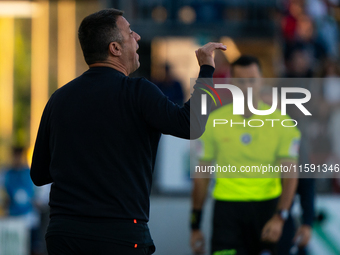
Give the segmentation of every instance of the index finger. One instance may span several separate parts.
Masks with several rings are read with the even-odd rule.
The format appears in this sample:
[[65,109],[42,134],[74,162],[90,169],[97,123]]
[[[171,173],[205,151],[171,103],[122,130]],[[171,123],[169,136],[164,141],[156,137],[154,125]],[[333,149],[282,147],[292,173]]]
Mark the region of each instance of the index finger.
[[226,46],[221,43],[216,43],[210,42],[212,43],[209,43],[202,47],[205,47],[206,46],[207,51],[210,51],[211,52],[217,49],[226,50],[227,48]]

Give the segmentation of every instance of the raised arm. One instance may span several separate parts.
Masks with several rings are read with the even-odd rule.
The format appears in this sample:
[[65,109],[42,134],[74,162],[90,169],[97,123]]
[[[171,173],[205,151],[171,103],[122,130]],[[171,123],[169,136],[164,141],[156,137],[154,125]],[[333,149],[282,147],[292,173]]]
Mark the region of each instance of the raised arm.
[[196,139],[202,135],[210,112],[211,98],[207,97],[207,115],[201,115],[201,95],[206,93],[204,91],[198,88],[210,89],[205,84],[212,86],[212,77],[215,65],[214,63],[213,54],[214,50],[219,49],[224,50],[227,48],[220,43],[208,43],[196,51],[196,55],[200,68],[199,78],[196,82],[193,93],[189,101],[185,103],[183,107],[181,107],[173,103],[153,84],[146,80],[142,80],[140,86],[141,96],[139,100],[143,117],[149,125],[164,134],[169,134],[178,137],[188,139]]

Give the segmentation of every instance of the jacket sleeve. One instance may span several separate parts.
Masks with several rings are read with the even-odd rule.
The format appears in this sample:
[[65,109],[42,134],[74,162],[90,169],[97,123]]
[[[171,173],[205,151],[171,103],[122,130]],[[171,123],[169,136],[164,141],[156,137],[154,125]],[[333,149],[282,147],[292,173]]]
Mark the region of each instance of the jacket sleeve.
[[[203,65],[200,69],[199,78],[194,86],[194,91],[191,97],[182,107],[170,101],[160,90],[157,86],[145,79],[141,79],[140,90],[140,98],[139,103],[143,117],[148,125],[164,134],[169,134],[180,138],[191,139],[197,139],[204,133],[205,127],[210,111],[212,99],[207,95],[207,115],[201,115],[201,95],[206,93],[204,91],[198,88],[203,88],[210,91],[209,87],[212,86],[212,77],[214,70],[213,66]],[[204,84],[210,84],[208,86],[204,86]]]
[[32,180],[35,185],[40,186],[53,182],[51,175],[50,177],[49,169],[51,158],[49,145],[50,135],[49,119],[50,111],[50,104],[51,98],[45,107],[41,120],[36,140],[33,154],[31,167],[30,174]]

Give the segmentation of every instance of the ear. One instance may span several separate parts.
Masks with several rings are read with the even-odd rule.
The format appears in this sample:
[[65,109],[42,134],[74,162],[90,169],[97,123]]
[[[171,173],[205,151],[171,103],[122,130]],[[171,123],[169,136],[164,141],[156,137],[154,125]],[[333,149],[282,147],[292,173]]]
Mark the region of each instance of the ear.
[[109,45],[109,51],[110,55],[112,55],[116,57],[121,56],[122,54],[122,46],[117,42],[111,42]]

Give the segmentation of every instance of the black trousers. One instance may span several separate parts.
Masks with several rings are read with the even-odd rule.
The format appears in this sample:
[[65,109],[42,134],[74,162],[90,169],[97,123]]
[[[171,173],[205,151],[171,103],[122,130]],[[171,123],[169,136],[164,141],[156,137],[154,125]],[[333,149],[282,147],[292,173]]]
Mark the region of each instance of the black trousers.
[[257,202],[239,202],[215,201],[213,217],[213,230],[211,246],[211,254],[216,255],[228,254],[229,255],[277,255],[276,244],[264,242],[261,241],[261,235],[263,227],[274,214],[277,206],[278,199],[274,199],[270,200]]
[[130,246],[121,245],[109,242],[92,240],[80,238],[64,236],[54,235],[46,238],[46,243],[47,247],[48,255],[131,255],[147,255],[152,254],[152,247],[142,248],[134,248]]
[[289,217],[285,223],[283,229],[282,235],[278,243],[278,255],[303,255],[307,255],[307,251],[306,248],[299,248],[297,253],[295,254],[290,254],[290,250],[294,244],[293,239],[297,230],[294,220],[290,214]]

